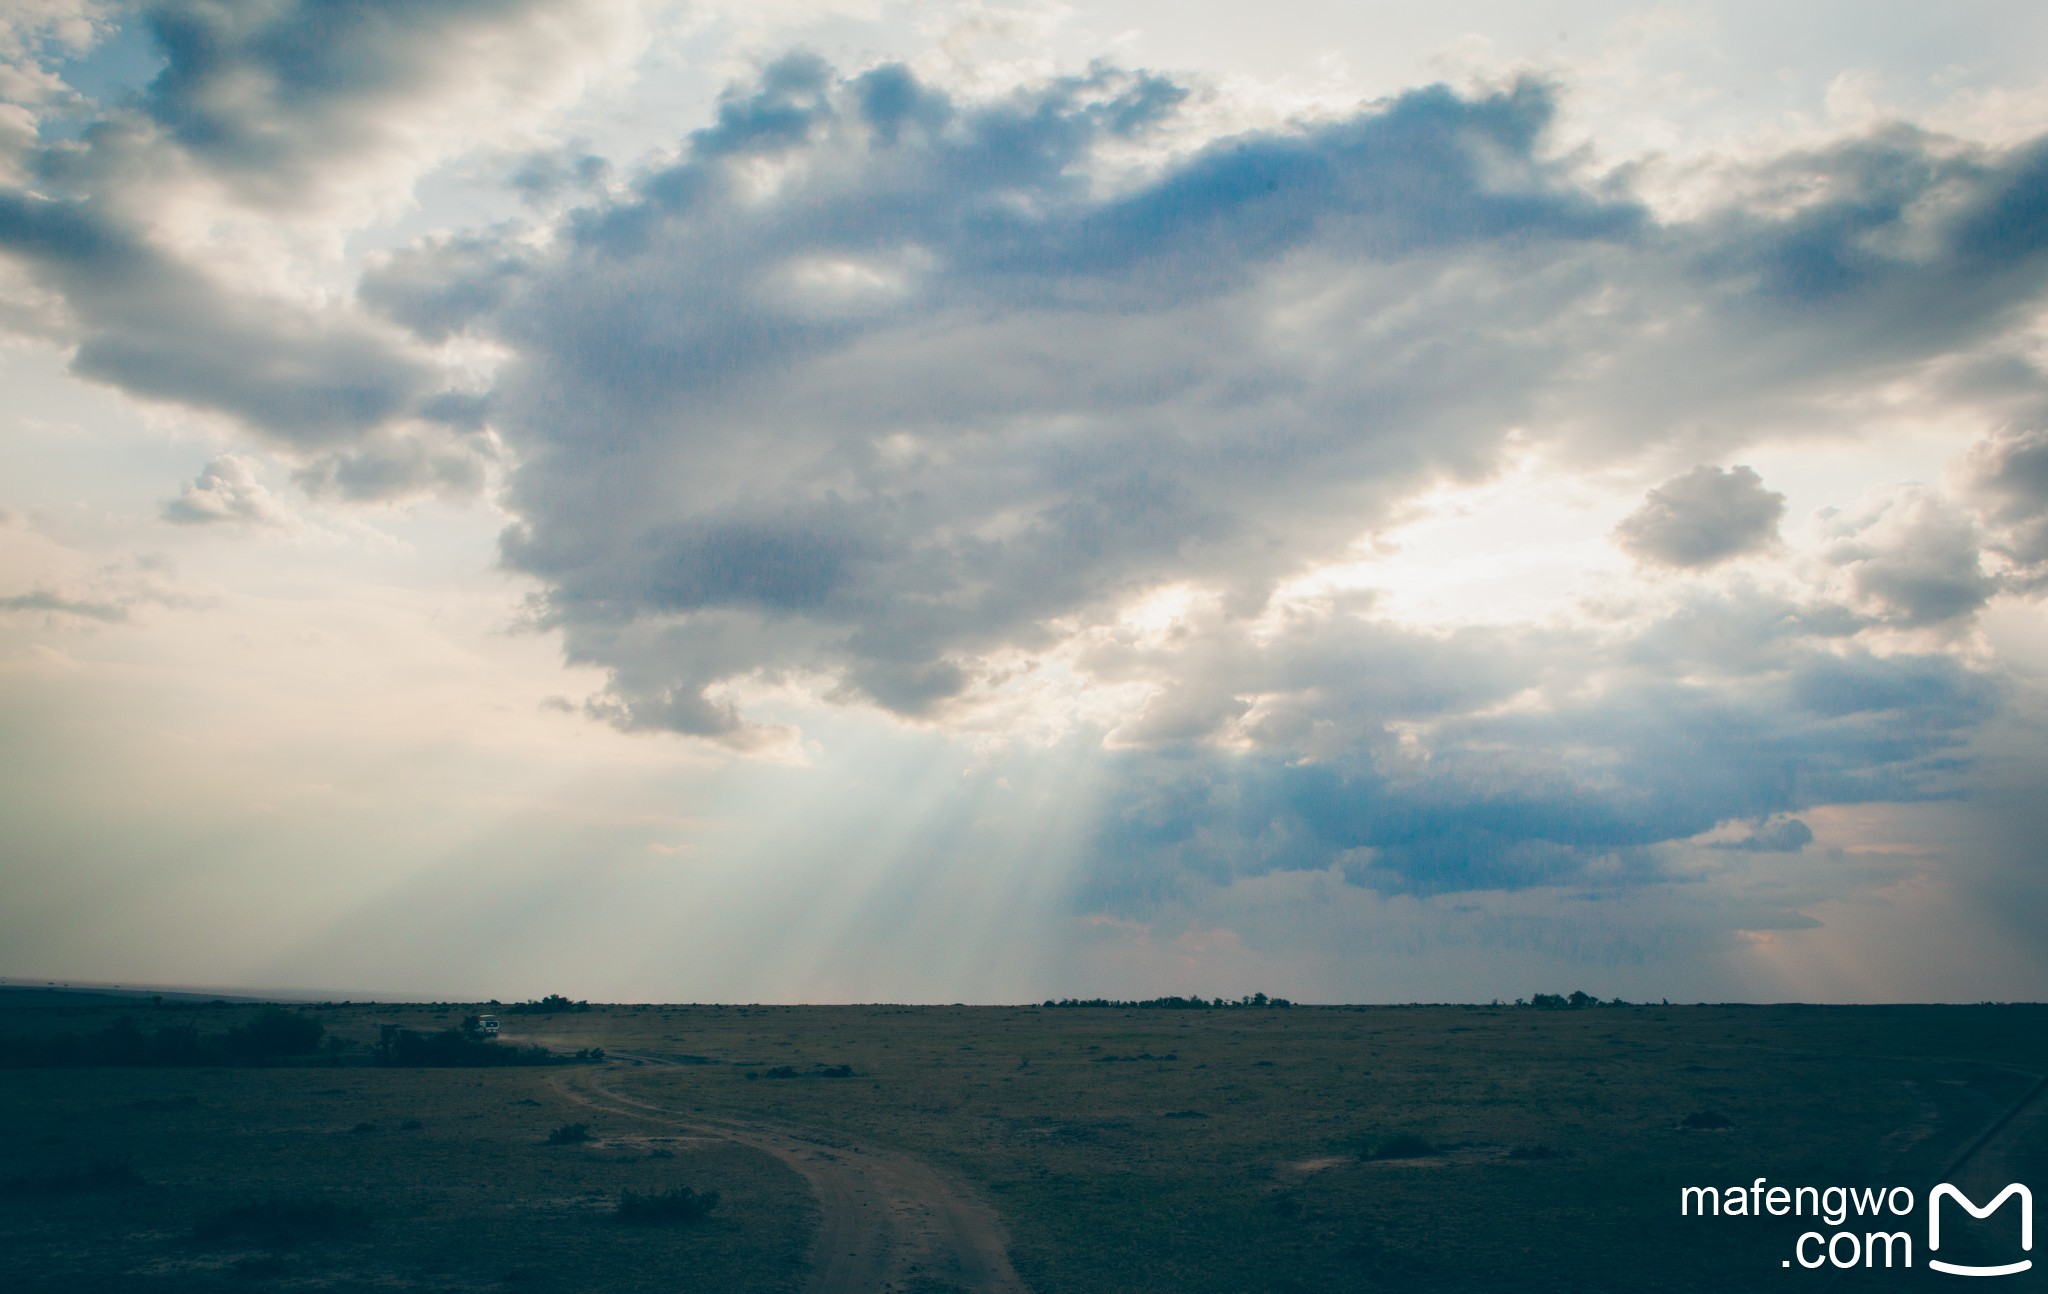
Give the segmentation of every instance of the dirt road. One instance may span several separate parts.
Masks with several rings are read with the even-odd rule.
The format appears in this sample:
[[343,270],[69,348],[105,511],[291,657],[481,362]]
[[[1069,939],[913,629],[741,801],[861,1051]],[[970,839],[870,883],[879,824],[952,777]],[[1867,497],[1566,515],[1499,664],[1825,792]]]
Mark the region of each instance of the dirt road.
[[[553,1082],[568,1099],[608,1113],[745,1145],[772,1155],[803,1176],[820,1206],[821,1224],[813,1246],[808,1294],[880,1294],[884,1292],[1029,1294],[1007,1258],[1007,1236],[997,1215],[967,1189],[914,1156],[815,1131],[770,1123],[733,1121],[686,1114],[614,1090],[609,1083],[618,1070],[580,1068],[555,1075]],[[669,1064],[658,1056],[636,1053],[617,1057],[647,1065]]]

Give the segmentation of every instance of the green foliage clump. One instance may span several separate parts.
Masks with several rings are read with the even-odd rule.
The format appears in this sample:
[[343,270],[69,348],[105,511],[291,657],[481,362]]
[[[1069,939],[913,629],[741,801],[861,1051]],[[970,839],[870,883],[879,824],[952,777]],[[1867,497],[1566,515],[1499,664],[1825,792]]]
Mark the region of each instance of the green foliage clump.
[[697,1220],[709,1214],[719,1203],[719,1194],[715,1191],[697,1192],[691,1187],[676,1187],[664,1192],[639,1193],[629,1190],[622,1193],[615,1215],[622,1222],[640,1224],[683,1223]]
[[582,1144],[590,1139],[588,1125],[580,1122],[556,1127],[547,1136],[547,1143],[552,1145]]
[[210,1066],[234,1063],[267,1063],[317,1053],[325,1032],[323,1023],[307,1015],[278,1007],[268,1007],[247,1024],[218,1033],[202,1032],[191,1022],[166,1025],[150,1032],[125,1015],[97,1032],[0,1037],[0,1067],[147,1066]]

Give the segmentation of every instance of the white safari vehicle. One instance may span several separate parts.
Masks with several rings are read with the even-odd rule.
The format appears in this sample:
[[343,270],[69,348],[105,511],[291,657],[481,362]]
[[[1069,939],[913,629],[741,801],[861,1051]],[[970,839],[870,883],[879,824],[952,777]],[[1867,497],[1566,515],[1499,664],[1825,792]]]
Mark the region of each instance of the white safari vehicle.
[[478,1023],[481,1033],[486,1036],[496,1036],[499,1031],[499,1022],[496,1016],[487,1015],[480,1017]]

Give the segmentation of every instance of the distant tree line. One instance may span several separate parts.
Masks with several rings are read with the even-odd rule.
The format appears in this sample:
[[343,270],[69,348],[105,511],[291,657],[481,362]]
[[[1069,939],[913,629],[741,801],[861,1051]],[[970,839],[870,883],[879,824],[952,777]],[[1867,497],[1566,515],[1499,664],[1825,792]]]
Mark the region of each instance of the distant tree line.
[[590,1003],[582,1000],[572,1001],[559,994],[550,994],[538,1000],[512,1004],[503,1008],[505,1014],[547,1014],[585,1012],[591,1010]]
[[1130,1001],[1099,998],[1047,1000],[1042,1004],[1046,1008],[1099,1008],[1187,1010],[1291,1008],[1294,1004],[1287,999],[1257,993],[1233,1000],[1195,996],[1181,997],[1176,996]]
[[[324,1054],[335,1064],[348,1044],[327,1035],[322,1021],[301,1013],[271,1006],[246,1023],[220,1032],[206,1032],[186,1021],[147,1031],[125,1014],[98,1031],[0,1036],[0,1068],[111,1066],[138,1067],[293,1063]],[[603,1048],[586,1048],[571,1055],[551,1052],[540,1046],[507,1047],[481,1034],[479,1018],[471,1015],[458,1027],[428,1033],[385,1024],[369,1058],[376,1064],[403,1067],[485,1067],[604,1061]]]
[[219,1032],[203,1032],[191,1023],[172,1024],[146,1031],[125,1015],[99,1031],[0,1036],[0,1067],[107,1066],[214,1066],[238,1063],[270,1063],[320,1052],[325,1029],[320,1020],[280,1008],[267,1008],[248,1023]]
[[1540,1010],[1572,1010],[1606,1006],[1628,1006],[1632,1004],[1620,998],[1605,1001],[1581,991],[1575,991],[1568,995],[1537,993],[1525,1002],[1518,1000],[1517,1005]]

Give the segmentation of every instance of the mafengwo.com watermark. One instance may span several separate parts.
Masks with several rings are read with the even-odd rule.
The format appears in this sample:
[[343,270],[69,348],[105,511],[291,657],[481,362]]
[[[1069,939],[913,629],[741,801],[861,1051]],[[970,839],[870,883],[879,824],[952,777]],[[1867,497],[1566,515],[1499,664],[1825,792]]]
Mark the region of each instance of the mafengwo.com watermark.
[[[1953,1275],[1981,1277],[2012,1275],[2030,1270],[2033,1241],[2033,1200],[2028,1186],[2010,1183],[1981,1206],[1953,1184],[1940,1183],[1926,1194],[1923,1220],[1918,1220],[1921,1202],[1910,1187],[1779,1187],[1760,1177],[1748,1186],[1680,1187],[1680,1214],[1690,1218],[1812,1218],[1816,1229],[1802,1230],[1781,1266],[1788,1268],[1910,1268],[1916,1264],[1915,1234],[1924,1236],[1924,1248],[1918,1255],[1929,1269]],[[1944,1209],[1981,1221],[1997,1216],[2007,1203],[2016,1203],[2017,1235],[2010,1262],[1963,1264],[1940,1259]]]

